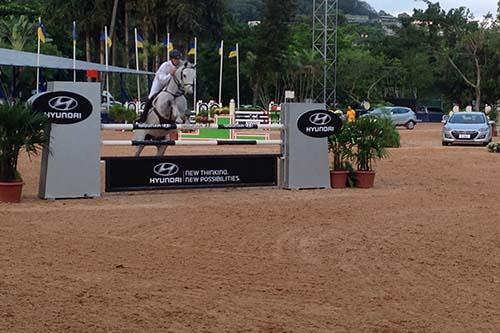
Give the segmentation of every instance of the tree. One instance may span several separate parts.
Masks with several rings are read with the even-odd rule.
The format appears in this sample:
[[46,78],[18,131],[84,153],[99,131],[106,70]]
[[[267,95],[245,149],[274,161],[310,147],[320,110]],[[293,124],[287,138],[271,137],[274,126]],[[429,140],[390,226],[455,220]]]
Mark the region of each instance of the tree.
[[255,85],[251,88],[254,94],[252,103],[256,104],[257,100],[257,94],[261,85],[271,84],[276,92],[281,80],[280,72],[283,72],[287,57],[287,52],[291,37],[290,24],[295,14],[295,2],[292,0],[265,0],[264,19],[259,28],[257,37],[255,70],[256,78]]
[[25,47],[28,42],[34,40],[34,34],[35,26],[26,15],[18,16],[10,15],[0,20],[0,39],[2,43],[6,43],[9,48],[20,51],[25,50]]
[[485,61],[484,53],[485,47],[486,21],[478,22],[473,20],[471,13],[467,8],[463,7],[456,9],[452,9],[447,13],[439,7],[439,3],[434,4],[429,1],[425,1],[429,7],[425,10],[416,10],[414,15],[417,20],[428,27],[426,31],[430,40],[430,44],[436,54],[445,58],[453,69],[463,80],[468,86],[474,89],[476,98],[475,107],[477,111],[481,108],[482,68]]

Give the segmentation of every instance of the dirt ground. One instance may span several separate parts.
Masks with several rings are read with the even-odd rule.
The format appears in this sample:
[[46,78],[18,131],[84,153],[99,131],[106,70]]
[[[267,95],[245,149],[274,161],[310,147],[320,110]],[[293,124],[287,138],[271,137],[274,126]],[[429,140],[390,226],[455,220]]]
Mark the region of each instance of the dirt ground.
[[[22,204],[0,204],[0,331],[5,332],[500,332],[500,154],[489,154],[484,147],[441,147],[440,124],[419,124],[414,131],[400,130],[403,147],[391,150],[391,158],[378,163],[375,188],[367,190],[356,189],[291,191],[269,188],[182,190],[104,194],[100,199],[44,201],[37,199],[39,159],[21,161],[21,172],[26,182]],[[216,149],[220,152],[268,152],[267,147],[170,147],[169,154],[205,153]],[[130,148],[107,148],[103,155],[131,154]],[[108,132],[106,138],[125,137],[123,132]]]

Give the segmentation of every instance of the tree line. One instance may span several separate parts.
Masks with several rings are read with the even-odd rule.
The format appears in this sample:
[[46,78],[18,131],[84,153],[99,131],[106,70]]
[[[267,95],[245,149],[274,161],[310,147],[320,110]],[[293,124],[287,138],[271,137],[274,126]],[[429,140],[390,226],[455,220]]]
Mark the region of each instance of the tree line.
[[[137,28],[146,43],[139,56],[142,70],[155,71],[166,57],[165,36],[170,33],[174,47],[186,52],[195,35],[198,39],[198,95],[205,99],[215,98],[218,93],[219,61],[217,46],[222,38],[226,47],[240,43],[241,97],[243,103],[266,105],[270,101],[282,101],[284,90],[295,90],[298,102],[315,97],[315,76],[322,75],[323,61],[312,49],[311,13],[304,12],[304,1],[278,0],[239,1],[228,6],[225,0],[112,0],[52,0],[40,1],[6,0],[0,6],[0,46],[33,52],[36,46],[35,21],[42,15],[50,42],[43,44],[42,53],[72,57],[71,29],[73,20],[77,22],[78,59],[103,63],[104,43],[99,36],[107,25],[112,41],[110,63],[117,66],[135,67],[134,37],[132,29]],[[366,100],[376,104],[392,98],[416,99],[422,102],[437,99],[447,105],[456,102],[462,105],[474,103],[478,109],[484,103],[495,104],[500,97],[497,87],[500,79],[500,26],[499,13],[483,18],[473,18],[469,10],[463,7],[445,11],[436,3],[426,0],[427,8],[400,17],[400,26],[387,27],[380,23],[348,24],[341,15],[338,33],[337,93],[340,104],[358,104]],[[225,57],[223,99],[225,103],[235,96],[236,73],[234,60]],[[259,26],[250,26],[239,17],[234,15],[235,5],[254,8],[261,22]],[[20,83],[33,84],[29,71],[20,75]],[[351,7],[359,7],[372,14],[370,7],[362,2],[351,3]],[[127,80],[130,95],[134,95],[134,79]],[[116,80],[112,91],[119,96]]]

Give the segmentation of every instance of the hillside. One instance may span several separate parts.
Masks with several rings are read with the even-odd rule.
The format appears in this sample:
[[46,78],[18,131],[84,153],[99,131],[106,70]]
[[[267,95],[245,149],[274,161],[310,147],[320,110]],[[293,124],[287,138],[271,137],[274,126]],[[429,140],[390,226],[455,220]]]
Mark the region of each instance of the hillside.
[[[259,20],[261,19],[261,10],[264,0],[232,0],[228,5],[229,12],[242,21]],[[339,9],[343,14],[362,15],[366,15],[372,17],[376,17],[377,13],[367,2],[359,0],[343,0],[339,2]],[[308,12],[312,14],[312,0],[297,0],[298,13],[304,13],[306,16]]]

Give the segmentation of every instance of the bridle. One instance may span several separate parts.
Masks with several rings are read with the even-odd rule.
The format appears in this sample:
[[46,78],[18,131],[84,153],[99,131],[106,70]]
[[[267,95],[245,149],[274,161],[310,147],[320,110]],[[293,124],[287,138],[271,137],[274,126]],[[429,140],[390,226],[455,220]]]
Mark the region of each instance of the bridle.
[[194,86],[194,83],[184,83],[183,74],[186,69],[195,69],[195,66],[189,67],[184,64],[184,65],[181,70],[180,77],[181,75],[181,80],[178,79],[176,75],[171,76],[171,78],[177,86],[178,90],[175,94],[169,91],[168,90],[168,83],[165,89],[166,92],[170,94],[174,97],[174,99],[184,95],[185,97],[185,88],[192,86]]

